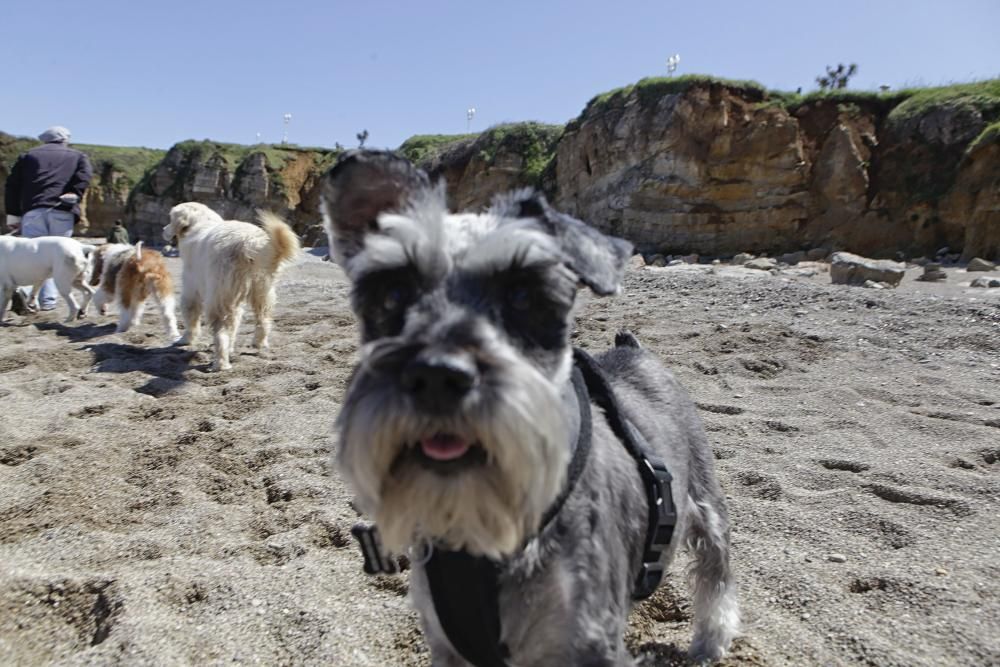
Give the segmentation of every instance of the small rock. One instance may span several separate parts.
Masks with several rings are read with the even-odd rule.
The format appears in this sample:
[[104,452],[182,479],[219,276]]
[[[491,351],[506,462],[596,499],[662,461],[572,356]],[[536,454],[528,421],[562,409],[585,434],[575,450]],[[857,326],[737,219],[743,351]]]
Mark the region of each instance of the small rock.
[[910,263],[922,267],[929,263],[931,261],[927,258],[922,256],[917,258],[910,260]]
[[690,264],[698,264],[700,259],[698,254],[689,254],[680,258],[683,263]]
[[938,576],[944,576],[948,575],[948,570],[947,570],[943,568],[939,567],[935,569],[935,574]]
[[655,254],[650,258],[649,265],[656,267],[661,267],[666,266],[667,262],[665,258],[662,254]]
[[827,258],[831,252],[826,248],[813,248],[806,251],[806,259],[809,261],[820,261]]
[[991,279],[988,284],[988,287],[992,288],[996,288],[1000,287],[1000,280],[995,279]]
[[987,260],[977,257],[968,262],[967,271],[971,272],[978,271],[992,271],[996,269],[997,265]]
[[831,553],[826,556],[827,560],[831,562],[838,563],[844,563],[847,559],[845,555],[837,553]]
[[940,263],[929,263],[924,266],[924,273],[916,279],[920,281],[931,282],[939,282],[947,279],[947,274],[942,269]]
[[905,265],[889,260],[875,260],[845,252],[836,252],[831,257],[831,284],[863,285],[867,280],[883,283],[891,287],[897,286],[902,279],[905,272]]
[[667,264],[667,266],[677,266],[685,263],[682,259],[676,258],[678,259],[671,259]]
[[870,280],[866,280],[862,286],[865,288],[874,289],[886,289],[886,284],[879,282]]
[[970,287],[977,288],[986,288],[990,287],[990,280],[984,277],[978,277],[970,282]]
[[717,258],[716,258],[712,260],[711,264],[714,266],[720,265],[721,264],[721,260]]
[[935,257],[943,256],[949,254],[951,249],[947,246],[946,246],[937,250],[936,254],[935,252]]
[[777,262],[795,266],[800,262],[805,261],[806,257],[806,253],[801,251],[781,255],[777,258]]
[[776,268],[776,261],[773,259],[765,257],[754,259],[743,264],[744,268],[766,271]]
[[733,257],[731,263],[734,265],[743,265],[755,258],[754,255],[747,253],[739,253]]
[[800,617],[802,621],[803,620],[809,620],[811,617],[812,616],[808,613],[802,613]]
[[629,264],[630,268],[640,269],[646,266],[646,262],[641,254],[636,254],[631,257]]

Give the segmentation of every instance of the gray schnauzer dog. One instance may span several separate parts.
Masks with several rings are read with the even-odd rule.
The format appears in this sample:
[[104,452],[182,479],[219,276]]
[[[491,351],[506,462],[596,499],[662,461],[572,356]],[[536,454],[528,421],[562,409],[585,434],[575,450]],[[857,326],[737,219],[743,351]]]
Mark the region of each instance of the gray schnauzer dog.
[[372,517],[379,530],[361,534],[369,571],[392,569],[385,552],[412,554],[411,591],[436,666],[633,665],[623,638],[632,601],[649,595],[682,542],[692,554],[691,579],[694,598],[694,639],[688,655],[699,661],[719,659],[738,632],[739,614],[730,561],[727,508],[714,472],[713,457],[690,398],[676,380],[629,332],[619,333],[615,347],[594,358],[570,346],[575,298],[581,283],[599,296],[618,292],[632,246],[552,209],[542,196],[528,189],[500,196],[485,213],[448,213],[442,186],[432,186],[426,174],[395,153],[352,150],[326,175],[323,185],[323,211],[333,255],[353,283],[352,306],[360,321],[362,349],[338,419],[338,463],[362,511]]

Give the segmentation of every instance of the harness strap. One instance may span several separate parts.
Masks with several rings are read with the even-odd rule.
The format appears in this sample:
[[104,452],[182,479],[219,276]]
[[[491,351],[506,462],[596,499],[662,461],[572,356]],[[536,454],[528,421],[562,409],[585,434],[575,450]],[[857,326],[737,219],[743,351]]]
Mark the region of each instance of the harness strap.
[[672,477],[663,461],[657,457],[642,435],[625,417],[611,387],[597,361],[582,349],[573,348],[575,366],[581,370],[592,400],[601,407],[612,430],[635,461],[647,495],[648,521],[641,566],[633,587],[633,600],[647,599],[655,590],[661,581],[665,570],[667,553],[676,523],[676,511],[672,498],[671,485]]

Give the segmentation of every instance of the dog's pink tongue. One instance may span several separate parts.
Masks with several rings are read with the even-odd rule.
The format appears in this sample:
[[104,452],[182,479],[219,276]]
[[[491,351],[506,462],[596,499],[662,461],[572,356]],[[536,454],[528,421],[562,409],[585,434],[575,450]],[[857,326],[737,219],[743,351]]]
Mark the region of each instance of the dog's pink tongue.
[[444,461],[453,460],[462,456],[468,451],[470,444],[465,440],[457,436],[450,434],[438,434],[431,437],[421,439],[420,443],[423,453],[427,456],[432,459]]

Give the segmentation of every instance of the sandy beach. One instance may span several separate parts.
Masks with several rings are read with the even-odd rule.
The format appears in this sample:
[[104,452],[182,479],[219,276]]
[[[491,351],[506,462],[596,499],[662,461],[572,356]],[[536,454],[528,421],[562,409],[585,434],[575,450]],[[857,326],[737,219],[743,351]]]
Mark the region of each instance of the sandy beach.
[[[114,318],[95,316],[64,326],[64,310],[11,319],[0,331],[0,665],[112,664],[428,665],[430,660],[406,597],[407,577],[367,577],[349,531],[358,518],[331,460],[332,426],[356,352],[356,331],[343,272],[316,252],[304,254],[279,280],[272,355],[264,359],[249,349],[252,318],[246,318],[231,372],[209,373],[208,337],[192,349],[167,347],[155,309],[129,334],[114,334]],[[687,266],[630,270],[621,296],[586,300],[573,339],[592,351],[610,345],[617,329],[630,328],[675,371],[700,408],[731,509],[734,557],[746,627],[726,665],[981,665],[1000,664],[1000,289],[969,289],[970,274],[951,268],[947,284],[918,283],[914,267],[895,291],[831,285],[823,264],[810,264],[776,274],[733,267]],[[681,664],[690,639],[690,607],[680,559],[655,597],[633,611],[629,643],[645,665]]]

